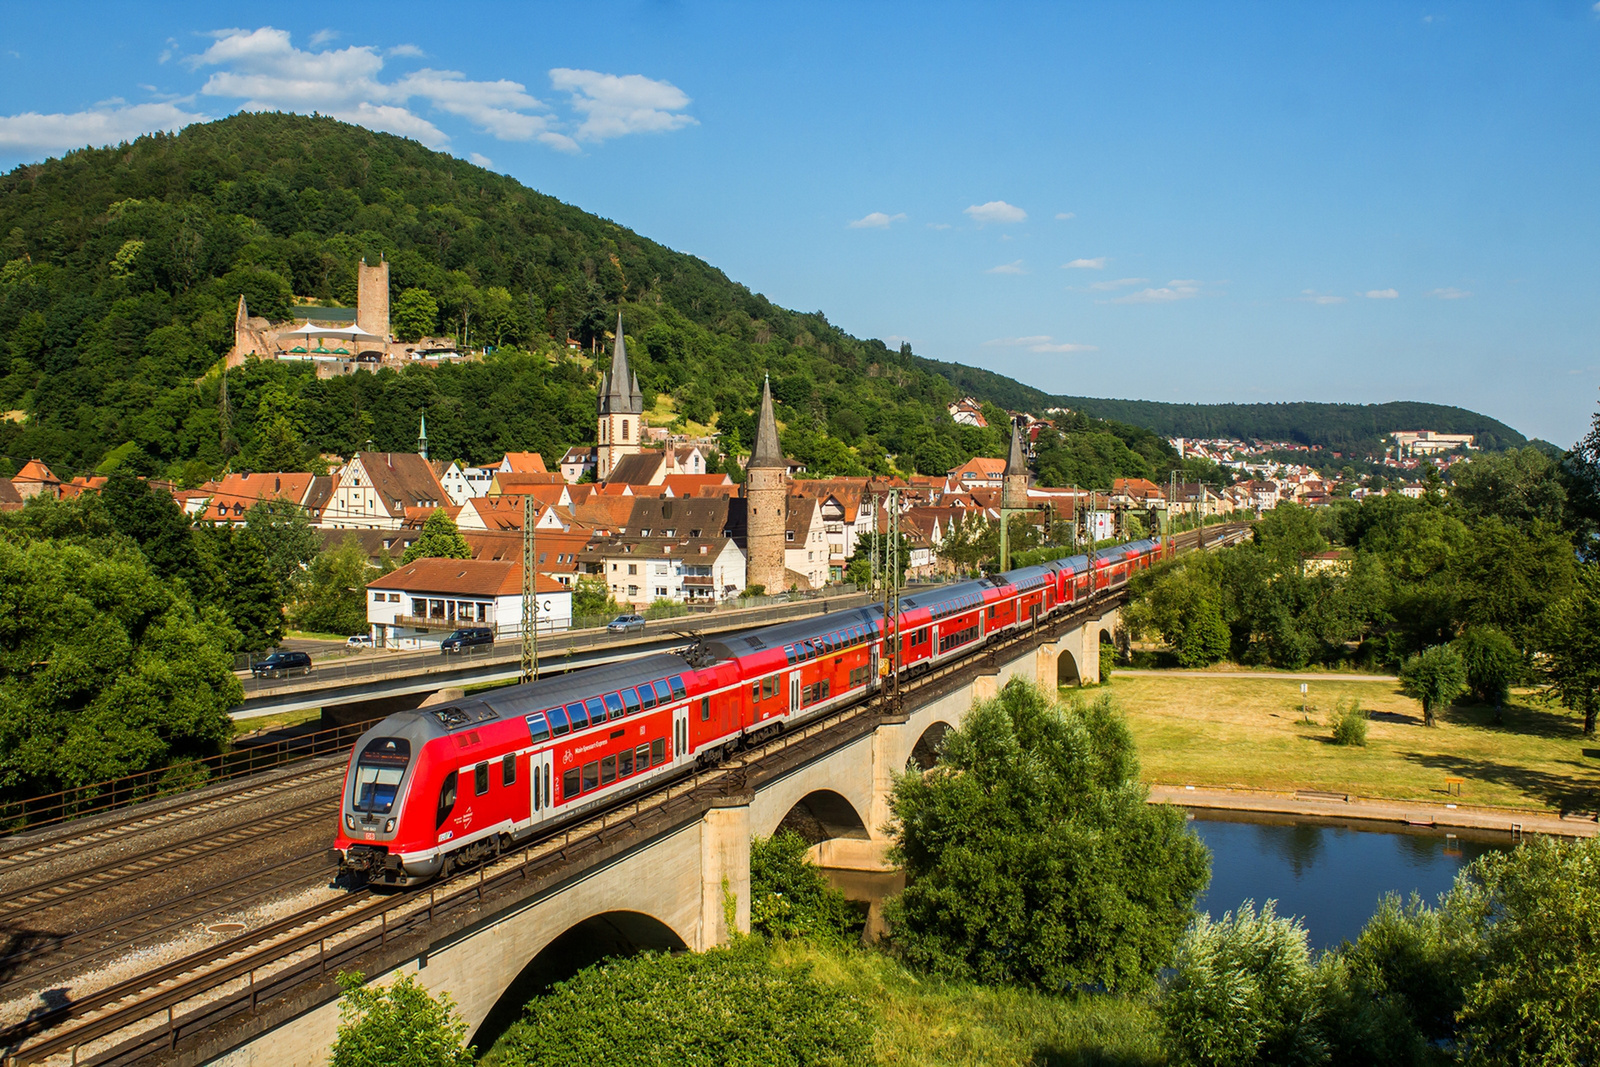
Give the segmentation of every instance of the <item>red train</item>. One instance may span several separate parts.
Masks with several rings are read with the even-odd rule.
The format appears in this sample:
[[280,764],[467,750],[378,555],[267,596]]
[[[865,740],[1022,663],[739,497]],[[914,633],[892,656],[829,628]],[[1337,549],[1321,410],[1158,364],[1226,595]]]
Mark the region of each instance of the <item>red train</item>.
[[[720,637],[686,653],[660,653],[487,692],[450,706],[392,714],[362,735],[354,748],[347,773],[337,842],[343,868],[381,884],[411,885],[487,857],[536,832],[655,786],[663,778],[723,759],[728,753],[875,691],[887,666],[882,609],[874,605]],[[1116,588],[1161,555],[1160,541],[1145,540],[980,579],[915,591],[901,600],[901,671],[911,674],[971,652],[995,635],[1071,608],[1095,590]]]

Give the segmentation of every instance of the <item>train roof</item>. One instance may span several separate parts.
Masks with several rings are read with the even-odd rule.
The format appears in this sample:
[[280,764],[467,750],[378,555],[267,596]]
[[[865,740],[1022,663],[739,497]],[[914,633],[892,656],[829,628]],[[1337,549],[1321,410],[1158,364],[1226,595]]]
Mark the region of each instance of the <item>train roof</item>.
[[781,649],[796,642],[827,635],[854,625],[878,626],[883,616],[882,605],[872,604],[862,607],[835,612],[770,626],[707,642],[707,648],[716,659],[732,659],[771,649]]
[[691,669],[683,657],[670,653],[656,653],[629,660],[596,666],[486,693],[479,699],[501,717],[519,717],[551,707],[686,673]]

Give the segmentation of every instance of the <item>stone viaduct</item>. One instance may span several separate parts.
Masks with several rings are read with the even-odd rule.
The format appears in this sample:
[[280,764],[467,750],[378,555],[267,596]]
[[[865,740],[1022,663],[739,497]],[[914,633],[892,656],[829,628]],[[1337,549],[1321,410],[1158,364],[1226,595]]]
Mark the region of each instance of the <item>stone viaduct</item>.
[[[647,949],[705,950],[729,938],[729,915],[738,929],[748,931],[750,898],[749,852],[752,835],[770,835],[787,819],[808,827],[825,850],[830,842],[883,841],[889,821],[888,800],[894,776],[911,768],[932,766],[935,745],[973,706],[1016,676],[1048,687],[1099,681],[1099,650],[1117,623],[1116,604],[1109,603],[987,657],[990,661],[928,694],[917,689],[901,711],[799,763],[768,776],[756,776],[747,790],[717,800],[632,846],[561,872],[558,881],[510,900],[488,899],[470,920],[428,932],[423,942],[392,942],[386,959],[362,959],[357,967],[382,982],[408,972],[434,994],[449,992],[474,1034],[485,1025],[513,1021],[529,995],[604,956]],[[338,1023],[337,987],[329,980],[269,1012],[264,1008],[219,1027],[208,1038],[178,1050],[169,1062],[285,1067],[325,1063]]]

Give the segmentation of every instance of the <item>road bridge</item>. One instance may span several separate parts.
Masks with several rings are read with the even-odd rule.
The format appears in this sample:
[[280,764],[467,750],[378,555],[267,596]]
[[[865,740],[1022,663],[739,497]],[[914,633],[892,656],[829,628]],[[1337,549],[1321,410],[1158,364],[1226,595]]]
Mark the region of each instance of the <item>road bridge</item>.
[[909,768],[932,766],[935,745],[974,705],[1017,676],[1051,689],[1059,683],[1099,681],[1099,650],[1116,626],[1118,601],[1112,598],[910,682],[898,710],[874,702],[837,713],[605,818],[422,892],[375,897],[353,906],[341,934],[314,931],[285,941],[278,964],[236,964],[232,983],[176,1004],[152,1020],[144,1038],[108,1062],[221,1063],[238,1066],[324,1063],[338,1023],[336,972],[358,970],[385,982],[409,973],[434,994],[449,992],[474,1033],[488,1021],[515,1019],[528,995],[604,956],[652,948],[705,950],[749,928],[751,838],[772,833],[786,821],[810,827],[813,842],[886,839],[893,778]]

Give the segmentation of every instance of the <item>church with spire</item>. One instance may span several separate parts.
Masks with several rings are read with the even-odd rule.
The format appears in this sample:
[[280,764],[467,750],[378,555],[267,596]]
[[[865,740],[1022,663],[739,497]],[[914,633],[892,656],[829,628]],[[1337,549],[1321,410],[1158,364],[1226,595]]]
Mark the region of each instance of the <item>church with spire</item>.
[[598,401],[598,427],[595,477],[602,482],[608,480],[623,458],[639,453],[644,430],[642,393],[636,375],[629,366],[621,313],[619,311],[610,369],[601,379]]

